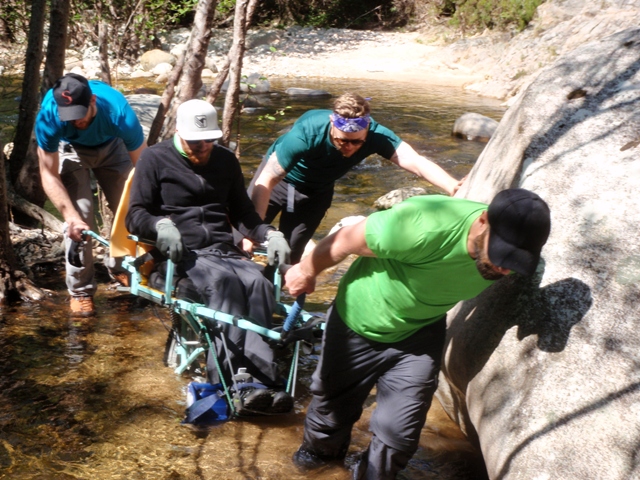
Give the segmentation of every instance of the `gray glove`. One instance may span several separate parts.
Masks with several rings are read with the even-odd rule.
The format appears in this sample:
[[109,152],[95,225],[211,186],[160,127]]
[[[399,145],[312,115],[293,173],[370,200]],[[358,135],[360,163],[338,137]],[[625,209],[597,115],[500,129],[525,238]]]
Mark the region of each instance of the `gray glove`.
[[275,230],[270,230],[267,234],[267,259],[269,265],[274,265],[277,258],[280,265],[289,263],[291,250],[282,232]]
[[164,256],[165,255],[175,263],[179,262],[182,257],[183,247],[180,233],[173,222],[169,218],[165,218],[158,221],[156,225],[157,235],[156,246]]

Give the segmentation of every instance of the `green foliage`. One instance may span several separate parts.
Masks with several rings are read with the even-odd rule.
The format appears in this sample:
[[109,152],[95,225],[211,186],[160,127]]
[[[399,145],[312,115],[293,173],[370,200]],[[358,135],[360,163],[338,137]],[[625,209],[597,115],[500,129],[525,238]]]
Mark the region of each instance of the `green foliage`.
[[216,14],[222,17],[225,17],[234,12],[235,8],[236,2],[235,0],[219,0],[216,6]]
[[31,2],[24,0],[2,0],[0,3],[0,41],[13,42],[25,42],[28,31],[31,6]]
[[524,70],[520,70],[510,79],[512,80],[516,80],[523,77],[527,75],[527,72]]
[[279,118],[279,117],[283,117],[285,114],[286,110],[291,109],[290,105],[285,107],[277,110],[272,114],[265,114],[258,117],[258,121],[262,122],[265,121],[270,121],[275,122],[280,119]]
[[464,31],[480,31],[486,28],[491,29],[506,29],[513,26],[519,31],[523,30],[532,19],[537,7],[545,0],[445,0],[441,14],[452,14],[451,24],[459,27]]
[[350,28],[355,29],[378,28],[391,28],[405,25],[409,20],[418,0],[264,0],[257,12],[256,23],[277,24],[294,24],[319,28]]

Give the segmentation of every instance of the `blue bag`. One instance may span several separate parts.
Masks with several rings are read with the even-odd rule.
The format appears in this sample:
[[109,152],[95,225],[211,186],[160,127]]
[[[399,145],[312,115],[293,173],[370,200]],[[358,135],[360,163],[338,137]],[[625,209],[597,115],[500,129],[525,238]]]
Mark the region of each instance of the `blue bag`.
[[221,383],[216,384],[192,382],[188,384],[187,397],[187,405],[186,416],[182,423],[197,424],[202,424],[211,423],[228,420],[230,415],[230,409]]

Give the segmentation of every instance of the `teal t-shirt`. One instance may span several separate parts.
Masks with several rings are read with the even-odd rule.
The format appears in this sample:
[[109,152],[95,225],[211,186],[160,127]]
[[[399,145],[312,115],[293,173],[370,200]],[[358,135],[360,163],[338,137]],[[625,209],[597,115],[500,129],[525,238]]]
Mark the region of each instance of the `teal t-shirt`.
[[344,157],[331,142],[329,134],[331,125],[329,117],[331,110],[310,110],[302,115],[294,124],[291,130],[277,139],[268,150],[267,158],[275,151],[280,165],[288,173],[284,180],[304,192],[311,192],[328,188],[352,168],[370,155],[377,154],[387,159],[391,158],[402,141],[394,132],[372,120],[370,125],[365,144],[349,158]]
[[358,334],[375,341],[389,343],[403,340],[425,326],[439,319],[459,301],[473,298],[494,282],[483,279],[466,249],[470,226],[486,208],[486,204],[439,195],[412,197],[388,210],[374,213],[368,217],[365,231],[366,243],[377,257],[360,257],[355,261],[341,280],[336,300],[336,306],[345,323]]
[[91,147],[101,145],[115,137],[122,138],[128,151],[133,151],[140,147],[144,140],[143,130],[135,113],[122,94],[105,83],[93,80],[89,82],[90,89],[96,97],[97,114],[87,129],[83,130],[76,129],[71,122],[64,122],[59,119],[57,105],[53,96],[53,89],[49,90],[44,97],[36,120],[35,131],[38,146],[48,152],[57,152],[60,141],[82,146]]

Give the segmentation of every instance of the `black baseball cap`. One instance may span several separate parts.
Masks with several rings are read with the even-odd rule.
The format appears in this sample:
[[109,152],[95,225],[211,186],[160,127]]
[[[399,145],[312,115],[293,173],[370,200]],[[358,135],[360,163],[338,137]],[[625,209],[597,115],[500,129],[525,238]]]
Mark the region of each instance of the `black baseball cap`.
[[58,107],[58,114],[61,121],[71,121],[83,118],[86,114],[92,97],[92,93],[86,78],[78,74],[70,73],[56,81],[53,87],[53,95]]
[[540,259],[541,251],[550,234],[550,210],[545,201],[536,194],[528,190],[520,188],[514,188],[501,191],[494,198],[488,208],[488,220],[490,228],[488,251],[489,259],[494,265],[514,271],[523,275],[530,276],[535,272]]

